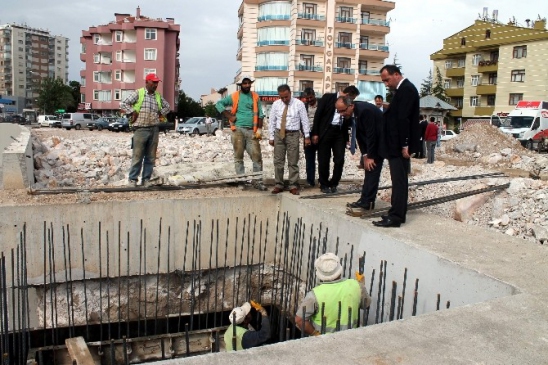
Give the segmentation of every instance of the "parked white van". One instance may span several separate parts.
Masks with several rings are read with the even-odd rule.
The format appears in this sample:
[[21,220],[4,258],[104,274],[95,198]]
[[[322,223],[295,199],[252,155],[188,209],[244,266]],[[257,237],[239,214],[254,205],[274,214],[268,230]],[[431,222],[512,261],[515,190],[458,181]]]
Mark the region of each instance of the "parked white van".
[[73,128],[80,131],[83,127],[87,127],[87,124],[92,121],[99,118],[99,116],[94,114],[88,113],[66,113],[62,115],[61,123],[63,128],[69,130]]
[[60,126],[60,122],[56,115],[39,115],[37,119],[38,124],[42,127],[52,127],[56,126],[56,122],[59,123],[59,127]]
[[529,149],[534,149],[537,144],[540,140],[541,132],[548,129],[548,101],[522,101],[524,100],[518,102],[515,109],[510,112],[500,128],[501,131],[512,135],[520,141],[523,145]]

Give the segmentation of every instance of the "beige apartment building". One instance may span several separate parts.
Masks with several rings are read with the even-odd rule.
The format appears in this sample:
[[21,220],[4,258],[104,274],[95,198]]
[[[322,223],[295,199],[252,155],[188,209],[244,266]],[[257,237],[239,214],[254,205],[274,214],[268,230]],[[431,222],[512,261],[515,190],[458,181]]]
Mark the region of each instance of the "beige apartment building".
[[386,95],[385,87],[381,81],[379,72],[389,54],[389,49],[384,40],[390,29],[386,14],[395,7],[395,2],[376,0],[289,0],[285,1],[243,0],[238,11],[239,23],[237,34],[239,45],[236,58],[242,64],[235,77],[235,81],[242,75],[251,75],[255,78],[254,89],[266,103],[277,99],[277,87],[282,84],[289,84],[295,96],[308,87],[312,87],[318,95],[339,90],[349,85],[355,85],[361,92],[360,99],[372,100],[376,94]]
[[4,98],[14,100],[16,110],[9,111],[20,114],[23,108],[34,108],[36,99],[38,95],[37,90],[41,80],[45,78],[60,78],[66,83],[68,79],[68,38],[60,36],[51,35],[49,31],[24,25],[12,24],[0,25],[0,94]]
[[548,57],[548,33],[545,19],[527,20],[525,26],[520,26],[514,21],[505,24],[498,22],[496,10],[491,19],[484,14],[483,19],[476,20],[474,24],[443,40],[443,48],[430,56],[433,61],[434,71],[439,68],[443,77],[445,90],[451,104],[459,109],[451,112],[451,116],[465,119],[473,117],[494,115],[504,116],[513,109],[519,100],[548,100],[548,74],[546,70],[546,61]]

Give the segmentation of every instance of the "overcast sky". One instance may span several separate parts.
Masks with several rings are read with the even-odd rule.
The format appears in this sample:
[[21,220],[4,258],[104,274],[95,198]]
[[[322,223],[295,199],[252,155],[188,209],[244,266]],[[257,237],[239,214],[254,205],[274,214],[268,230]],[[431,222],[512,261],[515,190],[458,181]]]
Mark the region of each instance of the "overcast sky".
[[[142,2],[123,0],[99,0],[95,1],[69,0],[46,1],[42,0],[1,0],[0,24],[12,23],[25,24],[32,27],[47,29],[54,35],[61,35],[69,38],[69,80],[80,81],[79,72],[84,66],[79,57],[80,48],[79,39],[84,29],[113,21],[115,13],[129,13],[134,15],[137,5],[141,7],[141,15],[158,18],[174,18],[176,23],[181,25],[181,41],[180,54],[182,89],[197,101],[202,94],[208,94],[211,88],[219,89],[231,83],[240,66],[236,60],[237,44],[236,34],[238,25],[237,10],[242,0],[166,0]],[[430,54],[442,48],[443,39],[473,24],[485,7],[489,7],[489,16],[497,8],[499,20],[505,23],[513,16],[519,24],[526,26],[525,19],[537,20],[538,16],[548,17],[548,1],[532,0],[523,1],[509,0],[396,0],[396,8],[387,14],[391,24],[391,31],[387,38],[391,54],[385,63],[392,63],[395,54],[405,76],[418,86],[426,78],[431,67]]]

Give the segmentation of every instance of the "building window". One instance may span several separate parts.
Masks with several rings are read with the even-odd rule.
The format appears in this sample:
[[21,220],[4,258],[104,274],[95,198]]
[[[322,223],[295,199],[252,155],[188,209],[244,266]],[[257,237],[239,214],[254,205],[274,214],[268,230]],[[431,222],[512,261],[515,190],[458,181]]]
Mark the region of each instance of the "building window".
[[310,29],[302,29],[301,34],[301,44],[308,45],[310,45],[315,41],[316,37],[316,30]]
[[301,92],[308,88],[308,87],[313,88],[313,81],[309,80],[302,80],[298,82],[300,83],[299,84],[300,90]]
[[157,30],[154,28],[146,28],[145,31],[145,39],[148,40],[156,40],[157,38]]
[[339,47],[346,48],[352,48],[352,35],[351,33],[339,32],[338,37]]
[[341,6],[339,10],[339,13],[340,21],[345,22],[350,22],[352,19],[353,11],[352,7],[342,6]]
[[305,14],[310,15],[315,15],[317,12],[317,4],[307,3],[303,3],[303,9]]
[[367,73],[367,69],[368,63],[369,62],[360,60],[358,63],[358,66],[360,74],[365,74]]
[[123,32],[121,31],[116,31],[115,34],[115,41],[118,42],[122,42],[123,38]]
[[486,39],[490,39],[491,35],[491,32],[488,28],[485,33],[485,37]]
[[454,101],[455,102],[454,105],[456,108],[461,109],[463,108],[463,98],[455,98]]
[[156,60],[156,53],[157,55],[156,49],[152,49],[148,48],[150,49],[144,49],[144,60]]
[[458,67],[460,68],[465,67],[465,64],[466,60],[464,59],[460,59],[456,62],[458,62]]
[[100,72],[96,71],[94,71],[93,74],[93,81],[96,82],[100,82]]
[[527,46],[515,46],[513,49],[513,58],[526,58],[527,56]]
[[114,92],[114,100],[121,100],[121,90],[119,89],[115,89]]
[[122,61],[122,52],[124,51],[116,51],[116,61],[120,61],[118,62]]
[[511,73],[511,82],[524,82],[525,80],[525,70],[512,70]]
[[342,83],[339,82],[335,83],[335,92],[343,91],[345,88],[349,86],[349,83]]
[[82,87],[85,87],[86,85],[86,80],[85,76],[83,76],[81,77],[81,81],[80,83]]
[[519,93],[513,93],[509,94],[509,105],[517,105],[519,101],[523,100],[523,94]]
[[487,95],[487,105],[490,106],[495,106],[496,96],[497,95]]
[[362,24],[369,24],[370,20],[370,12],[366,11],[362,11],[361,14]]
[[480,104],[479,105],[479,100],[478,96],[471,96],[470,99],[470,106],[475,107],[479,106]]
[[480,82],[480,75],[472,75],[471,78],[471,86],[478,86]]
[[489,76],[489,84],[492,85],[496,85],[497,83],[497,73],[490,73]]
[[111,101],[111,91],[109,90],[94,90],[93,93],[93,100],[97,100],[99,101],[106,102]]
[[143,77],[146,78],[146,74],[147,75],[151,73],[156,73],[156,69],[149,68],[145,68],[144,70],[144,74]]
[[301,54],[300,57],[299,66],[299,70],[305,70],[310,71],[314,70],[314,56],[312,55],[305,55]]
[[499,52],[497,51],[495,51],[490,53],[490,60],[493,64],[494,61],[495,63],[498,62],[499,56]]
[[101,54],[94,54],[94,63],[100,63],[101,56],[99,55]]
[[120,81],[121,81],[122,77],[122,71],[120,70],[115,70],[115,80]]
[[351,60],[350,58],[342,57],[338,57],[337,60],[337,67],[345,69],[350,69],[351,65]]
[[99,44],[101,39],[100,35],[98,34],[94,34],[93,37],[93,43],[95,44]]
[[457,88],[463,88],[464,86],[464,78],[458,78],[457,81]]
[[444,89],[449,89],[451,86],[451,79],[445,79],[444,82]]
[[482,55],[480,54],[474,54],[472,60],[472,65],[474,66],[478,66],[478,65],[482,58]]
[[461,39],[461,46],[465,46],[466,44],[466,38],[464,37],[462,38]]
[[452,61],[448,60],[450,61],[445,61],[445,69],[451,69],[452,67]]

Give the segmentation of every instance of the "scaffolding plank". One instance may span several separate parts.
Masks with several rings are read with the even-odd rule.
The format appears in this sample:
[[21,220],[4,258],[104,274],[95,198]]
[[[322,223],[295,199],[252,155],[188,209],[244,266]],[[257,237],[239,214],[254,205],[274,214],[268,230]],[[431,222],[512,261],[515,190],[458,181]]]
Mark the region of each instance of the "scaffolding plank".
[[84,341],[83,337],[77,337],[75,338],[69,338],[64,341],[66,345],[69,353],[72,360],[76,362],[77,365],[95,365],[95,363],[85,341]]

